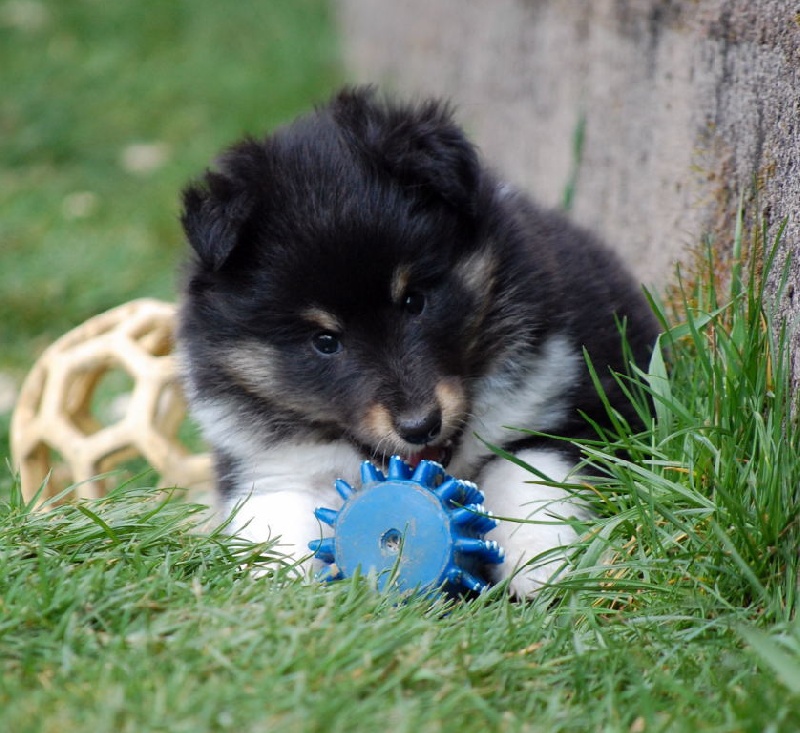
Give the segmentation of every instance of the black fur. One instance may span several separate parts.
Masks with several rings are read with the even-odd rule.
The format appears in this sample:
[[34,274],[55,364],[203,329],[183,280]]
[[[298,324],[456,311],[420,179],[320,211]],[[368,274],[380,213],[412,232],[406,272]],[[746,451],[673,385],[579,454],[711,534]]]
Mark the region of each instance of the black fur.
[[[233,430],[264,447],[345,440],[365,456],[431,450],[397,435],[409,425],[436,425],[437,408],[442,415],[440,429],[429,442],[433,449],[448,445],[456,460],[477,400],[498,383],[513,397],[532,378],[532,365],[555,335],[564,339],[581,364],[559,389],[559,414],[548,419],[547,430],[571,438],[592,434],[583,414],[600,424],[609,422],[580,353],[585,347],[615,408],[635,426],[636,417],[609,372],[626,370],[618,323],[624,321],[633,358],[646,367],[658,329],[644,298],[618,259],[592,235],[568,222],[561,214],[541,209],[522,194],[507,188],[484,166],[445,105],[434,100],[415,105],[381,101],[371,89],[344,90],[327,105],[260,140],[246,140],[224,152],[215,169],[185,191],[182,222],[195,256],[188,267],[179,332],[192,404],[224,406]],[[220,485],[233,493],[243,478],[244,457],[235,455],[235,445],[217,441]],[[489,453],[454,461],[461,471],[476,475]],[[513,449],[527,444],[518,432],[503,439]],[[314,344],[339,349],[331,354],[319,353]],[[248,368],[235,365],[242,355],[249,355]],[[391,423],[370,423],[377,413]]]

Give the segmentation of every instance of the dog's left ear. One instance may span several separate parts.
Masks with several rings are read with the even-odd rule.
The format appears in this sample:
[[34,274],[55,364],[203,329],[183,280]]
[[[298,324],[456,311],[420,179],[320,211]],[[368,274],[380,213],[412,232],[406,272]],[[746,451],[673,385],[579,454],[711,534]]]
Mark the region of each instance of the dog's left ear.
[[476,213],[481,168],[476,150],[453,119],[452,109],[447,103],[430,99],[414,107],[379,103],[373,90],[362,88],[342,91],[333,102],[333,113],[340,125],[351,133],[351,140],[369,156],[376,160],[403,184],[414,190],[443,200],[463,213],[472,215]]

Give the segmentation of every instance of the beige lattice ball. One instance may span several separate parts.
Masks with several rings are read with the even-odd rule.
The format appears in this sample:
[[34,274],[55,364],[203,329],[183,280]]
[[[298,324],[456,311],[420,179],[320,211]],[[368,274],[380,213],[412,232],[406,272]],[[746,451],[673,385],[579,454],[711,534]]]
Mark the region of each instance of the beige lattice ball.
[[178,380],[174,351],[175,305],[150,299],[135,300],[92,318],[59,339],[44,352],[24,382],[12,420],[11,429],[12,460],[20,472],[24,497],[33,498],[47,476],[51,475],[41,499],[55,495],[68,485],[77,484],[76,495],[92,499],[104,495],[115,479],[98,477],[135,459],[142,459],[158,473],[161,485],[206,491],[212,479],[208,454],[193,454],[178,436],[186,417],[186,405]]

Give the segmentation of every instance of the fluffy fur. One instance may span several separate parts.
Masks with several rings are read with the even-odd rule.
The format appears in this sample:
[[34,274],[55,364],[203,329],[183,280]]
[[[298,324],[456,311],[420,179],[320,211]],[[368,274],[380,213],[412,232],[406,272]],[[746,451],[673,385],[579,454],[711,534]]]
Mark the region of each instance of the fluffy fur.
[[635,417],[609,373],[626,369],[618,326],[623,319],[634,360],[646,365],[657,328],[646,302],[616,257],[589,234],[499,181],[483,164],[444,103],[400,104],[381,100],[370,90],[349,88],[322,107],[262,140],[246,140],[228,150],[203,179],[185,190],[182,222],[194,255],[188,267],[178,334],[191,406],[214,450],[219,493],[226,512],[240,506],[233,526],[257,541],[279,536],[289,555],[307,557],[307,542],[325,532],[313,516],[315,506],[337,506],[333,479],[355,480],[361,459],[384,460],[392,454],[443,461],[451,474],[476,481],[485,493],[487,506],[500,516],[534,520],[534,524],[504,521],[494,533],[509,557],[495,579],[512,575],[511,591],[528,597],[563,564],[562,548],[577,539],[571,518],[587,519],[589,514],[572,493],[539,485],[528,471],[495,457],[484,442],[502,446],[556,481],[568,480],[577,458],[564,443],[531,437],[512,428],[527,428],[573,438],[591,434],[586,418],[606,424],[606,412],[591,382],[583,353],[585,347],[616,409],[635,424]]

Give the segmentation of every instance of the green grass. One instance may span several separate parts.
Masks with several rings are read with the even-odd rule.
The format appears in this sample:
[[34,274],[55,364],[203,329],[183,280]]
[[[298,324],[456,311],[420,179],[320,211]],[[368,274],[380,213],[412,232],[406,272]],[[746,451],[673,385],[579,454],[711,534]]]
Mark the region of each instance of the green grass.
[[[177,221],[179,190],[188,178],[199,174],[221,148],[245,133],[261,134],[329,94],[341,78],[328,4],[319,0],[278,0],[225,3],[203,0],[98,3],[94,0],[10,0],[0,4],[0,320],[0,370],[25,370],[36,352],[60,334],[94,314],[142,294],[173,299],[176,265],[183,245]],[[143,144],[160,156],[149,170],[133,170],[125,161],[133,146]]]
[[[532,603],[511,603],[500,586],[473,603],[451,604],[376,594],[362,578],[323,586],[304,584],[270,547],[254,545],[204,528],[200,508],[144,488],[122,487],[101,501],[62,505],[44,513],[25,505],[16,489],[0,508],[0,730],[16,731],[376,731],[787,731],[800,729],[800,626],[796,620],[800,497],[800,433],[791,418],[786,351],[763,306],[760,280],[742,282],[738,268],[726,293],[720,292],[709,275],[687,288],[663,340],[672,368],[656,357],[647,373],[620,378],[651,427],[634,436],[622,427],[585,445],[587,456],[602,475],[592,492],[601,519],[586,530],[574,570]],[[270,572],[257,579],[247,570],[257,563]],[[646,394],[656,401],[652,417]]]

